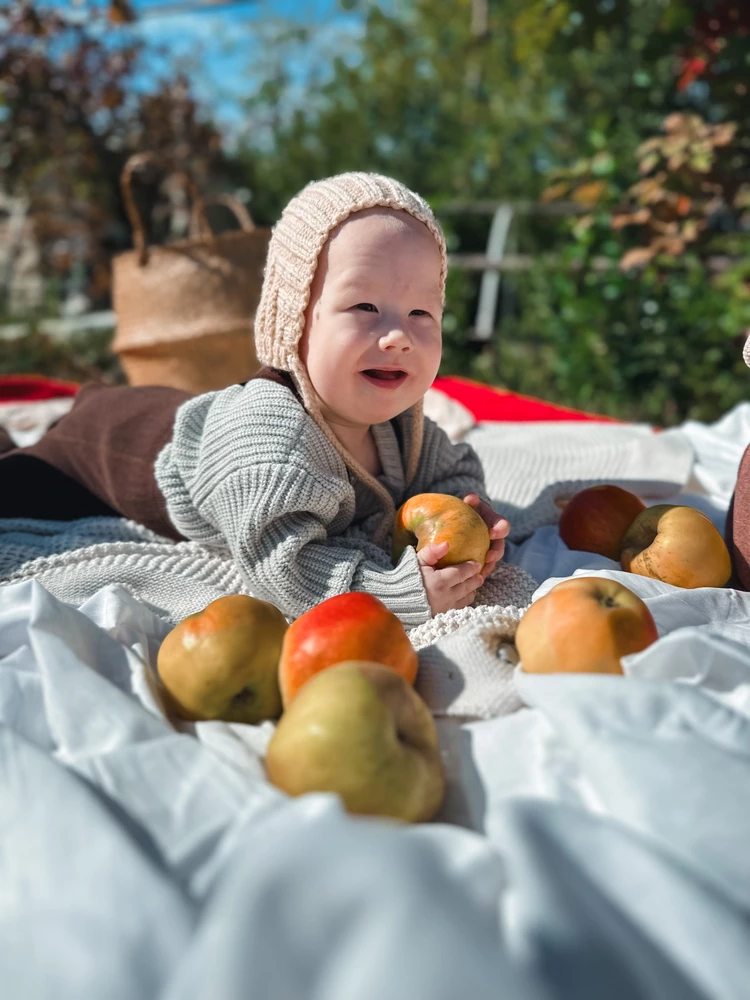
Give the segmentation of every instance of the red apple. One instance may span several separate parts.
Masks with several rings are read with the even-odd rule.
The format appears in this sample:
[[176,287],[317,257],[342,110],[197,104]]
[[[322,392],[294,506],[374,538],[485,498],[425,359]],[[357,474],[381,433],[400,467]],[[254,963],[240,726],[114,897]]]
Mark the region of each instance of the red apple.
[[531,605],[521,619],[514,639],[523,670],[530,673],[575,672],[622,673],[621,657],[644,649],[658,638],[656,625],[646,604],[635,594],[617,581],[596,577],[575,577],[558,584]]
[[327,599],[299,617],[290,626],[285,635],[279,664],[279,680],[283,704],[287,706],[304,684],[313,676],[334,664],[347,660],[371,660],[389,667],[398,673],[410,684],[414,684],[418,667],[418,657],[399,618],[374,596],[363,592],[350,592]]
[[587,488],[577,493],[565,504],[559,523],[560,538],[572,550],[592,552],[619,561],[623,536],[635,519],[646,507],[642,500],[632,493],[615,485],[603,484]]

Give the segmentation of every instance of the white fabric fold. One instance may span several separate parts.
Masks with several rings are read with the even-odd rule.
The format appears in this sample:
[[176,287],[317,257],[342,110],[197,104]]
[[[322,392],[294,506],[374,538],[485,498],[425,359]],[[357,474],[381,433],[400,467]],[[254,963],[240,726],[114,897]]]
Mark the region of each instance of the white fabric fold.
[[[121,521],[103,525],[2,525],[17,580],[0,586],[0,975],[4,1000],[164,1000],[266,998],[440,1000],[465,995],[482,1000],[504,994],[520,1000],[674,1000],[746,1000],[750,814],[750,595],[723,588],[687,591],[632,575],[585,553],[566,552],[552,524],[509,550],[518,565],[541,572],[527,596],[538,598],[560,579],[592,572],[621,580],[642,596],[654,615],[661,638],[645,651],[624,661],[624,677],[528,675],[498,654],[524,607],[499,604],[504,566],[487,583],[496,602],[429,622],[410,633],[420,653],[420,689],[433,705],[448,783],[446,799],[435,821],[416,828],[346,816],[335,796],[314,794],[292,801],[266,782],[262,756],[274,727],[203,723],[172,728],[161,712],[155,677],[156,653],[177,612],[232,583],[226,560],[198,546],[182,549]],[[718,426],[684,429],[695,446],[700,498],[721,519],[732,465],[748,426],[740,409]],[[113,566],[123,578],[145,556],[149,568],[138,595],[112,579]]]

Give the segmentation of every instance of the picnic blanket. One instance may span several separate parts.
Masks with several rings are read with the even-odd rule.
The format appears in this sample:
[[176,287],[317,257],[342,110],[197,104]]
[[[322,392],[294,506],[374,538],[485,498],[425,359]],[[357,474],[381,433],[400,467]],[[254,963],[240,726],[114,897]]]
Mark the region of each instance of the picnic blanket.
[[[672,498],[703,508],[721,529],[741,452],[750,440],[750,405],[743,404],[713,426],[691,422],[666,435],[628,425],[537,424],[537,435],[514,423],[477,424],[464,432],[485,461],[492,499],[523,516],[505,565],[486,583],[494,600],[411,631],[420,656],[419,688],[436,715],[448,780],[446,800],[435,822],[415,828],[346,816],[334,796],[316,794],[291,801],[265,782],[261,756],[274,727],[202,723],[172,729],[152,695],[158,644],[185,607],[233,584],[226,558],[188,543],[168,543],[119,518],[69,524],[3,522],[0,530],[0,763],[0,973],[7,998],[298,998],[534,998],[746,998],[750,871],[746,846],[750,832],[750,596],[727,588],[686,591],[624,573],[604,557],[569,552],[559,539],[551,496],[603,478],[638,488],[650,503]],[[621,579],[649,603],[661,636],[649,649],[624,661],[626,678],[525,675],[506,654],[523,606],[499,603],[512,585],[531,600],[568,575],[594,572]],[[525,459],[535,479],[519,482],[511,463]]]

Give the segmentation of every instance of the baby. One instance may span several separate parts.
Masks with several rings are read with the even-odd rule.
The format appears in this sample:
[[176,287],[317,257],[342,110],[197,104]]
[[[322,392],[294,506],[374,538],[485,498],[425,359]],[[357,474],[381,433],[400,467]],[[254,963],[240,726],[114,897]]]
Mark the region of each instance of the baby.
[[[378,175],[353,173],[310,184],[288,204],[273,232],[255,326],[257,357],[268,366],[289,374],[298,397],[284,385],[261,378],[187,401],[177,412],[172,440],[156,459],[156,477],[173,524],[186,537],[229,546],[252,591],[295,617],[328,597],[351,590],[364,590],[381,599],[408,627],[420,624],[439,612],[467,606],[502,555],[509,524],[494,513],[485,495],[482,465],[468,444],[454,445],[422,412],[422,399],[439,370],[447,253],[442,232],[426,202],[396,181]],[[476,562],[435,569],[448,545],[407,548],[395,568],[390,563],[389,548],[395,510],[408,497],[426,491],[461,496],[477,510],[489,528],[492,545],[483,569]]]
[[[77,517],[93,514],[122,514],[169,536],[229,548],[252,593],[273,603],[292,619],[332,595],[358,589],[376,595],[410,628],[440,612],[468,606],[501,556],[510,525],[489,506],[480,460],[468,444],[453,445],[442,430],[423,416],[422,401],[439,368],[446,269],[445,237],[427,203],[400,183],[377,174],[349,173],[310,184],[288,204],[272,233],[255,327],[256,353],[265,367],[249,382],[193,397],[165,387],[83,387],[72,410],[34,446],[0,457],[0,481],[4,470],[16,485],[12,493],[0,490],[0,516]],[[411,496],[428,491],[462,497],[477,510],[489,528],[491,545],[484,568],[473,562],[437,569],[448,544],[406,549],[395,567],[390,560],[390,541],[396,508]]]

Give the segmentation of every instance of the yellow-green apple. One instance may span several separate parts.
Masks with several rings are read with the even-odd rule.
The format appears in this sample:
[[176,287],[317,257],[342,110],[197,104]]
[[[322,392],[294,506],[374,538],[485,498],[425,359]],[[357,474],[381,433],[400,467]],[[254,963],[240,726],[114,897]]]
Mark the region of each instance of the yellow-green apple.
[[303,614],[292,623],[285,635],[279,665],[279,681],[283,705],[288,705],[303,685],[314,675],[336,663],[347,660],[371,660],[389,667],[399,673],[410,685],[415,683],[418,667],[418,657],[399,618],[374,596],[363,592],[350,592],[327,599]]
[[731,577],[731,560],[722,536],[707,516],[695,508],[679,505],[660,504],[646,508],[635,520],[626,533],[622,544],[621,565],[625,570],[684,588],[723,587]]
[[522,669],[528,673],[587,672],[622,674],[621,657],[644,649],[657,639],[657,629],[648,607],[638,596],[617,581],[596,577],[575,577],[553,586],[548,593],[534,602],[521,618],[515,638]]
[[424,701],[398,673],[381,664],[363,661],[348,661],[329,667],[308,681],[284,712],[267,747],[265,765],[269,781],[292,796],[316,791],[337,793],[350,813],[391,817],[412,823],[431,819],[440,806],[444,792],[444,778],[434,719]]
[[490,546],[489,531],[484,521],[474,508],[461,499],[450,495],[435,493],[423,493],[415,496],[406,501],[396,513],[392,546],[392,560],[396,565],[407,545],[414,545],[418,551],[428,544],[446,542],[450,543],[448,551],[435,565],[439,568],[472,560],[483,566]]
[[157,656],[157,670],[165,702],[174,715],[187,720],[220,720],[253,724],[279,716],[282,707],[278,682],[278,664],[287,623],[281,611],[268,602],[245,595],[231,595],[214,600],[202,611],[186,617],[164,639]]
[[577,493],[564,504],[559,523],[559,534],[569,549],[592,552],[619,562],[623,536],[637,516],[646,508],[644,502],[634,494],[613,484],[601,484],[584,489]]

